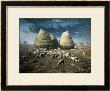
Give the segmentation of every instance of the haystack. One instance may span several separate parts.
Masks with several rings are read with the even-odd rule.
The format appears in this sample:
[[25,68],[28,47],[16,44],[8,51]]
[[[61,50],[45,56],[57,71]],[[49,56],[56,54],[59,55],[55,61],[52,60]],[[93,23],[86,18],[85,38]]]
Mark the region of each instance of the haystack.
[[41,28],[37,35],[34,42],[35,47],[40,48],[52,48],[52,45],[51,38],[48,32],[47,32],[42,29]]
[[75,45],[73,41],[71,36],[68,31],[64,32],[63,32],[61,36],[60,43],[61,48],[66,49],[73,49]]
[[52,48],[58,48],[59,44],[57,38],[52,34],[50,34],[50,35],[52,42]]

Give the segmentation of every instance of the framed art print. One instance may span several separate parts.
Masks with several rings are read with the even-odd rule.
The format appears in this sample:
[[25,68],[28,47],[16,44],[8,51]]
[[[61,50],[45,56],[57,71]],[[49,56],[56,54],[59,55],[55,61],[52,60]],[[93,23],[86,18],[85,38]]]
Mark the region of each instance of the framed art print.
[[71,90],[75,89],[100,90],[109,90],[109,7],[108,2],[79,2],[67,1],[63,2],[63,1],[58,2],[46,1],[40,2],[42,1],[29,1],[25,2],[15,1],[3,1],[2,4],[2,28],[1,32],[2,36],[1,38],[2,42],[2,49],[1,53],[2,57],[2,89],[13,90],[44,90]]

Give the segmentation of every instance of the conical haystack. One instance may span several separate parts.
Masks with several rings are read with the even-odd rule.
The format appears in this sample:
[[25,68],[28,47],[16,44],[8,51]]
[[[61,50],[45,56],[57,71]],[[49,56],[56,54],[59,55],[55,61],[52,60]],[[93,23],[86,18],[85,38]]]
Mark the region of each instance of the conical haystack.
[[58,48],[59,43],[58,42],[57,38],[52,34],[50,34],[50,35],[52,42],[52,48]]
[[75,45],[72,39],[72,38],[68,32],[68,31],[64,32],[63,32],[61,36],[60,43],[61,48],[68,49],[74,48]]
[[47,32],[42,29],[41,28],[37,35],[34,42],[35,47],[42,48],[51,48],[52,46],[51,38],[49,34],[47,33],[49,32]]

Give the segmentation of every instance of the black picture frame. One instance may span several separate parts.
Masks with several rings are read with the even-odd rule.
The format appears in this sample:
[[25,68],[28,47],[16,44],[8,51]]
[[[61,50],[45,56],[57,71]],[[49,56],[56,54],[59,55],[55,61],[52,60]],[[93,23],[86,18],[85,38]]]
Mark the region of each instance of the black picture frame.
[[[2,1],[1,4],[1,62],[2,60],[1,65],[1,86],[2,90],[109,90],[109,2],[105,1],[99,1],[101,2],[95,1]],[[73,86],[74,85],[62,85],[58,86],[52,85],[48,85],[36,86],[38,85],[28,86],[24,85],[18,86],[9,86],[6,84],[7,80],[6,75],[7,75],[6,70],[6,51],[7,53],[6,46],[6,7],[8,6],[104,6],[105,8],[105,18],[104,16],[105,21],[105,25],[104,29],[105,27],[104,39],[105,43],[104,47],[105,55],[104,53],[105,59],[105,67],[104,72],[105,70],[104,74],[105,78],[104,77],[105,83],[105,85],[97,85],[99,86],[93,85],[87,85],[89,86],[79,85],[81,86],[77,85]]]

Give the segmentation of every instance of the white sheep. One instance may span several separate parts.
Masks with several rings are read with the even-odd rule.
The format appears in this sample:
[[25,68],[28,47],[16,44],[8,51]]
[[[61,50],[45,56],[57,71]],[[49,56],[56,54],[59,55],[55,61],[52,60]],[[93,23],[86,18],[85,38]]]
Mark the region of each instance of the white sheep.
[[83,51],[83,55],[87,55],[84,53]]
[[73,61],[78,62],[79,62],[79,58],[78,60],[77,57],[70,57]]
[[52,53],[52,51],[49,51],[49,53]]
[[78,57],[69,57],[73,60],[74,60]]
[[62,60],[59,60],[57,66],[61,65],[59,64],[64,64],[64,60],[60,59]]
[[36,54],[37,52],[38,51],[34,51],[33,54]]
[[75,49],[70,49],[73,50]]
[[35,54],[40,51],[38,50],[38,48],[37,50],[32,53]]
[[67,53],[64,51],[62,51],[62,53]]
[[57,54],[61,54],[61,52],[57,52]]
[[68,51],[65,55],[67,58],[69,56],[69,52]]

